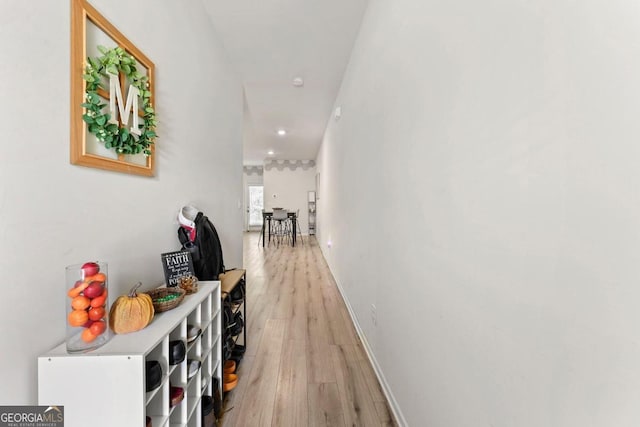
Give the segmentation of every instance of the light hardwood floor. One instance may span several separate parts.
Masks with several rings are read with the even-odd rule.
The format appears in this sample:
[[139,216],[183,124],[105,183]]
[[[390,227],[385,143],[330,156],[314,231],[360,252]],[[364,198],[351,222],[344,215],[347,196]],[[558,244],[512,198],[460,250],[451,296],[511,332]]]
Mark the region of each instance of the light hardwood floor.
[[259,233],[244,233],[244,267],[247,271],[247,351],[238,369],[239,385],[227,395],[226,410],[222,423],[223,427],[286,426],[298,427],[307,426],[396,426],[379,384],[352,323],[346,308],[315,239],[304,236],[304,243],[293,248],[286,245],[262,247],[258,245]]

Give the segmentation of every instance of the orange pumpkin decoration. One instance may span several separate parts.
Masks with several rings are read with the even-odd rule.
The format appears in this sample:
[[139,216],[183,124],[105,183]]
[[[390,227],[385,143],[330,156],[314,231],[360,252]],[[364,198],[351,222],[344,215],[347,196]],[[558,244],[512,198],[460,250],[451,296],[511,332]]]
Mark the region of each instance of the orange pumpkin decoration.
[[137,289],[142,285],[139,283],[131,289],[128,295],[123,295],[117,298],[110,309],[109,320],[109,327],[117,334],[123,334],[137,331],[146,327],[152,320],[155,312],[151,297],[145,293],[136,293]]

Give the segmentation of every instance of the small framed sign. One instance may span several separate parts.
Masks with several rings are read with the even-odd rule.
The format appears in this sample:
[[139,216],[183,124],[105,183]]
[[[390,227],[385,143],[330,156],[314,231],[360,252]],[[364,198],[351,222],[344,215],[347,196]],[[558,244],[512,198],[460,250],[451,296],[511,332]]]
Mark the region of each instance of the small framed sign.
[[167,287],[175,287],[179,285],[181,277],[190,276],[195,276],[191,253],[188,251],[177,251],[168,253],[161,254],[161,256]]

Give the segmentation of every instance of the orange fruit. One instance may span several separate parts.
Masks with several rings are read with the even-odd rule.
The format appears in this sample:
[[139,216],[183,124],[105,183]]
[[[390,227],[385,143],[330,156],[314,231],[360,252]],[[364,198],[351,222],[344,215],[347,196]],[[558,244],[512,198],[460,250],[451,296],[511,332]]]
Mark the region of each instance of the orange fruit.
[[100,335],[105,331],[106,327],[106,323],[103,321],[95,321],[89,328],[89,329],[93,335],[97,337],[98,336]]
[[92,281],[105,282],[106,280],[106,275],[103,273],[98,273],[92,276],[86,277],[85,277],[84,281],[87,283],[91,283]]
[[88,311],[88,315],[90,320],[96,321],[100,320],[105,316],[106,312],[104,307],[93,307]]
[[86,282],[72,288],[68,290],[68,295],[70,298],[74,298],[78,296],[88,285],[89,283],[86,283]]
[[103,293],[99,296],[93,299],[92,299],[90,303],[91,307],[100,307],[104,306],[108,295],[107,289],[104,289]]
[[81,335],[82,340],[88,343],[89,343],[96,339],[97,336],[93,334],[90,328],[85,328],[87,329],[84,329]]
[[74,310],[69,313],[68,318],[68,322],[70,325],[75,327],[84,325],[89,319],[88,314],[85,310]]
[[71,303],[72,308],[74,308],[74,310],[84,310],[90,306],[90,299],[84,296],[80,295],[73,298],[73,299]]

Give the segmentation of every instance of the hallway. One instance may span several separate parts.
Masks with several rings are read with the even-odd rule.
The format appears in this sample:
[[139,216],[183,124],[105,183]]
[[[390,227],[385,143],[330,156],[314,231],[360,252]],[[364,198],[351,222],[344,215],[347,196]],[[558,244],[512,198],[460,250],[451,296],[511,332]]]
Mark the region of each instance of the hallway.
[[262,248],[258,243],[259,233],[244,233],[244,267],[247,271],[247,351],[238,371],[240,379],[237,387],[229,393],[223,423],[223,427],[286,426],[395,426],[383,394],[353,326],[348,313],[315,239],[304,236],[304,244],[298,244],[295,248],[285,245]]

